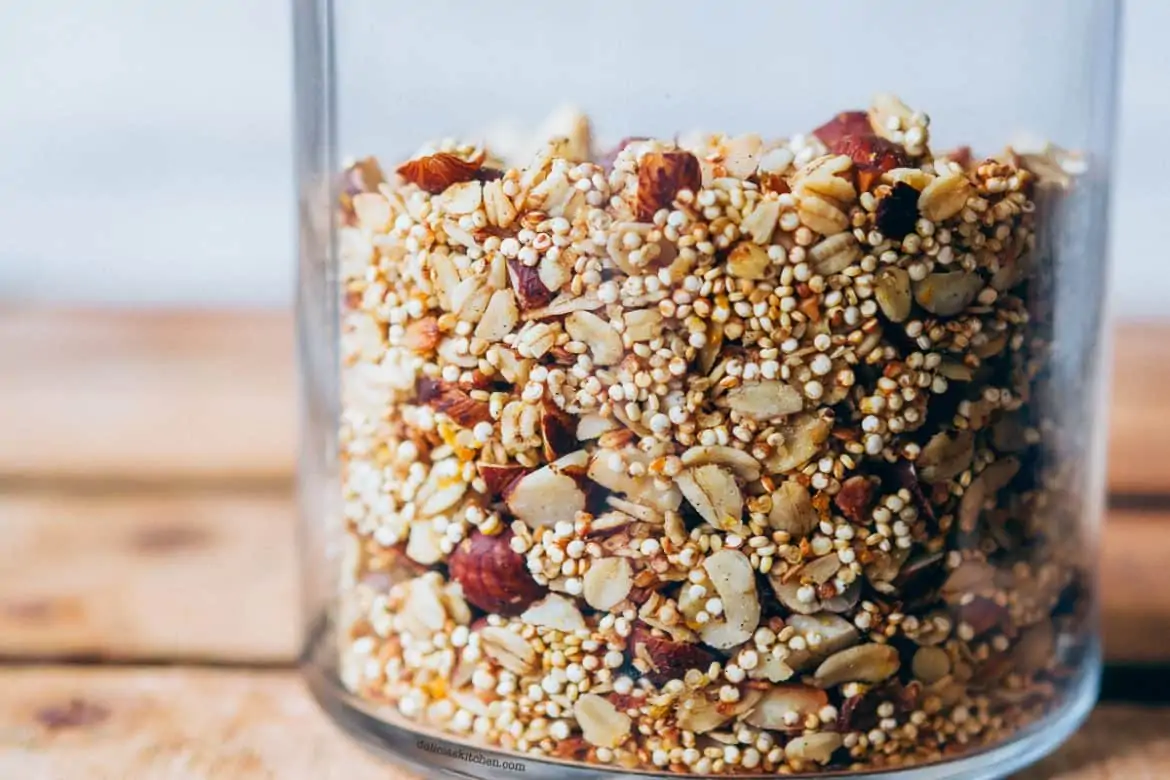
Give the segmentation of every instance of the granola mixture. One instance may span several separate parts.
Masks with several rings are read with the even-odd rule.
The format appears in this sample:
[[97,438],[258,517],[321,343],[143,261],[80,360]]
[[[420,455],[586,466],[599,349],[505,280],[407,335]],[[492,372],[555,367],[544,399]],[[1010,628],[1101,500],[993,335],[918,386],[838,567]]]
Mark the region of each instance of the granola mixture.
[[425,149],[387,178],[373,158],[348,167],[341,207],[343,406],[340,434],[346,531],[340,640],[343,684],[362,697],[394,707],[401,717],[476,743],[540,757],[680,773],[786,773],[894,767],[933,761],[1004,740],[1056,707],[1078,663],[1086,582],[1076,526],[1075,474],[1055,468],[1041,410],[1050,344],[1052,261],[1044,247],[1043,214],[1073,186],[1068,155],[1005,153],[978,163],[968,150],[932,154],[927,116],[881,95],[868,111],[844,112],[810,134],[775,140],[714,135],[678,140],[628,138],[609,154],[595,154],[585,117],[576,117],[530,161],[512,168],[483,147],[447,141]]

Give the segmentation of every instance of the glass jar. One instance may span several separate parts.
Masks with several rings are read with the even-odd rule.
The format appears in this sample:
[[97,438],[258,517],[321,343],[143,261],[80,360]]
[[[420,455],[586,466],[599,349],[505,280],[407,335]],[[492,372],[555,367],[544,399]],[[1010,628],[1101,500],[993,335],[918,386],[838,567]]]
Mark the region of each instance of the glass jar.
[[301,487],[306,619],[304,670],[319,701],[347,731],[408,765],[461,777],[583,778],[626,773],[976,778],[1003,776],[1054,749],[1088,713],[1098,688],[1095,558],[1102,492],[1103,293],[1119,6],[1108,0],[681,4],[663,0],[495,4],[297,0],[296,17],[300,223],[299,328],[304,406]]

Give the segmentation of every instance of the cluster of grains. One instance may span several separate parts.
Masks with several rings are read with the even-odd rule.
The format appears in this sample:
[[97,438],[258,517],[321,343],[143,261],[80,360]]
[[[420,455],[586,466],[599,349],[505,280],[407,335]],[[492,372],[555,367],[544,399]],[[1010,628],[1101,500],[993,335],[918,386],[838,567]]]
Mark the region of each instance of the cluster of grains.
[[1083,611],[1078,543],[1068,532],[1078,510],[1061,496],[1062,475],[1047,464],[1042,397],[1050,339],[1043,298],[1051,287],[1051,265],[1037,221],[1071,184],[1057,152],[973,160],[968,151],[931,153],[928,118],[883,95],[865,112],[844,112],[809,135],[768,141],[756,135],[627,140],[609,154],[594,154],[587,121],[577,116],[529,162],[513,168],[481,147],[445,141],[423,150],[388,178],[371,158],[346,169],[339,244],[344,299],[341,446],[346,531],[342,599],[342,678],[351,690],[424,727],[530,756],[690,773],[801,772],[825,767],[871,769],[928,762],[1003,740],[1052,709],[1066,685]]

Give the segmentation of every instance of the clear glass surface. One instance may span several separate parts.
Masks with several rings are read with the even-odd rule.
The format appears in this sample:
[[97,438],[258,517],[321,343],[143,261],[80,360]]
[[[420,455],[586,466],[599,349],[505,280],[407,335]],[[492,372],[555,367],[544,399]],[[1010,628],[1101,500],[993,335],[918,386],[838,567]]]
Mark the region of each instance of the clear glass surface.
[[1003,776],[1054,749],[1085,716],[1097,692],[1096,551],[1103,483],[1104,290],[1119,4],[1105,0],[863,3],[535,3],[486,4],[297,0],[295,23],[300,236],[298,318],[303,414],[300,480],[306,677],[325,709],[360,740],[410,765],[459,777],[581,777],[656,774],[978,778]]

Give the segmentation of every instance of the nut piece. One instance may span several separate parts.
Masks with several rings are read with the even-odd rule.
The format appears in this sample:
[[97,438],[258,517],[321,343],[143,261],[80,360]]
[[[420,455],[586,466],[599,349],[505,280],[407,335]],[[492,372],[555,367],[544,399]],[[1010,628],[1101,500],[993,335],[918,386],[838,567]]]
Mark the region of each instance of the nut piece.
[[708,445],[699,445],[686,450],[681,456],[681,462],[684,467],[694,467],[709,464],[715,464],[727,466],[746,482],[752,482],[760,478],[760,463],[750,454],[742,450],[730,446]]
[[912,306],[911,287],[911,281],[907,271],[895,266],[887,266],[877,273],[875,284],[874,296],[882,312],[890,321],[898,323],[905,321],[910,315]]
[[843,743],[843,736],[834,732],[816,732],[792,738],[785,746],[785,757],[791,761],[813,761],[823,765],[829,763],[832,759],[832,755]]
[[627,559],[619,557],[610,557],[594,560],[583,576],[583,597],[588,605],[600,611],[608,611],[627,598],[633,583],[633,575],[631,565]]
[[533,469],[515,464],[503,465],[479,463],[477,467],[478,473],[485,483],[487,495],[494,500],[500,499],[510,491],[512,485],[523,476],[533,471]]
[[573,601],[556,593],[547,595],[543,600],[531,605],[520,615],[520,619],[527,624],[554,629],[565,632],[581,631],[587,629],[583,616]]
[[406,181],[417,185],[422,189],[433,194],[441,193],[453,184],[472,181],[480,169],[480,164],[469,162],[453,154],[447,153],[440,153],[407,161],[396,170]]
[[897,650],[889,645],[873,643],[859,645],[837,652],[822,662],[813,675],[815,682],[822,687],[827,688],[847,682],[861,682],[876,683],[884,681],[898,671],[900,664]]
[[635,209],[636,218],[643,222],[650,222],[659,209],[669,209],[678,193],[685,189],[697,194],[702,184],[702,175],[698,159],[688,152],[682,151],[649,152],[641,158],[638,171],[638,182]]
[[865,111],[855,111],[841,112],[824,124],[812,131],[812,134],[828,147],[834,145],[846,136],[861,136],[874,134],[874,130]]
[[573,705],[573,712],[585,740],[596,747],[614,748],[621,744],[629,735],[632,723],[631,718],[618,710],[616,706],[600,695],[588,693],[579,696]]
[[969,431],[960,431],[952,435],[944,432],[934,435],[922,449],[916,462],[917,472],[922,481],[929,483],[942,482],[953,478],[969,467],[974,459],[974,434]]
[[925,684],[930,685],[942,679],[951,672],[951,662],[947,653],[939,647],[921,647],[916,652],[912,661],[912,669],[914,676]]
[[450,578],[462,586],[464,598],[473,605],[487,612],[507,616],[520,614],[532,603],[545,594],[545,588],[536,582],[529,571],[524,556],[514,551],[510,544],[513,534],[509,529],[492,537],[477,531],[461,541],[447,558]]
[[749,725],[779,731],[803,731],[805,720],[810,716],[815,716],[823,708],[829,705],[829,698],[824,690],[801,684],[794,683],[775,686],[766,691],[756,707],[744,719]]
[[863,476],[853,476],[843,482],[840,490],[834,498],[834,502],[841,511],[844,516],[852,522],[862,524],[866,521],[877,491],[877,484],[870,478]]
[[515,483],[505,499],[507,506],[514,516],[531,527],[550,526],[562,521],[573,522],[577,513],[585,508],[586,496],[573,477],[546,466],[522,477]]
[[730,471],[713,464],[709,464],[681,472],[674,481],[683,495],[705,521],[717,528],[728,530],[740,527],[743,509],[743,499],[741,489]]
[[764,463],[769,473],[775,474],[788,473],[803,466],[818,453],[822,444],[828,439],[831,429],[830,425],[821,418],[808,414],[801,414],[782,425],[775,426],[783,442],[776,446],[773,453]]
[[744,416],[757,421],[766,421],[801,411],[803,407],[803,398],[800,392],[789,385],[777,380],[761,380],[746,383],[733,388],[727,392],[725,397],[727,405],[730,409]]
[[729,254],[727,260],[727,273],[731,276],[738,278],[752,280],[762,280],[767,278],[772,267],[772,263],[767,251],[758,244],[750,241],[743,241],[736,245]]
[[812,505],[809,493],[805,486],[794,480],[787,480],[778,486],[777,490],[772,495],[772,507],[768,517],[771,528],[788,533],[795,540],[804,538],[816,528],[820,519],[815,509]]
[[516,260],[509,260],[507,265],[509,277],[521,310],[527,311],[544,307],[548,305],[552,299],[553,293],[542,282],[538,268],[527,266]]
[[914,286],[915,300],[927,311],[940,316],[953,316],[959,314],[973,301],[984,286],[983,280],[977,273],[963,271],[932,273]]
[[806,639],[806,648],[802,651],[792,651],[787,662],[799,671],[814,662],[822,660],[832,654],[857,644],[860,640],[860,633],[850,621],[838,615],[826,612],[808,615],[802,614],[792,614],[786,618],[786,623],[791,626]]
[[660,687],[671,679],[682,679],[690,669],[705,671],[716,658],[714,654],[697,644],[675,640],[668,637],[655,635],[649,627],[639,622],[634,625],[627,646],[630,652],[632,660],[642,660],[648,667],[643,676]]
[[514,295],[511,290],[497,290],[492,294],[485,311],[474,331],[476,337],[492,342],[499,341],[512,332],[519,320],[519,312]]
[[760,615],[760,604],[757,596],[754,571],[748,559],[743,553],[730,549],[724,549],[707,557],[703,565],[723,606],[723,620],[712,620],[700,626],[698,632],[705,643],[718,649],[726,649],[747,641],[752,635],[759,623]]
[[621,336],[607,321],[589,311],[578,311],[570,314],[565,320],[564,326],[571,338],[585,344],[589,349],[595,364],[605,366],[614,365],[620,362],[624,354],[624,349]]
[[503,627],[489,626],[482,629],[480,633],[482,647],[486,654],[506,669],[518,675],[527,675],[536,670],[538,658],[535,651],[528,641],[515,632]]

